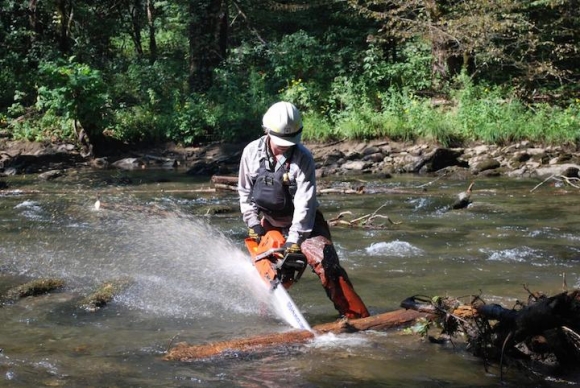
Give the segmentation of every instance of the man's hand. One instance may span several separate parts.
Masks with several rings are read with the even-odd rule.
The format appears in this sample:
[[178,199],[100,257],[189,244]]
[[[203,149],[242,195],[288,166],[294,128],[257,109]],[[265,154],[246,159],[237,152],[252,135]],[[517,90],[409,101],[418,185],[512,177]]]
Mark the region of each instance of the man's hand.
[[248,233],[249,237],[257,241],[263,236],[264,236],[266,232],[262,225],[261,224],[257,224],[249,228]]
[[285,254],[296,253],[301,253],[301,250],[299,244],[292,242],[286,242],[283,247],[285,251],[284,250]]

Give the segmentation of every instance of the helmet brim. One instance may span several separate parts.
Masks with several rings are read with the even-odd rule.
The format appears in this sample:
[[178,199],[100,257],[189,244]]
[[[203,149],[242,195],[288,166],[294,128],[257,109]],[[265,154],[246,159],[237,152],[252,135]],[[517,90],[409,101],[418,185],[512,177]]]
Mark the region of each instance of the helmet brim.
[[301,133],[298,133],[297,135],[290,137],[285,136],[284,138],[277,136],[273,133],[269,133],[270,141],[276,145],[282,147],[288,147],[293,146],[301,142]]

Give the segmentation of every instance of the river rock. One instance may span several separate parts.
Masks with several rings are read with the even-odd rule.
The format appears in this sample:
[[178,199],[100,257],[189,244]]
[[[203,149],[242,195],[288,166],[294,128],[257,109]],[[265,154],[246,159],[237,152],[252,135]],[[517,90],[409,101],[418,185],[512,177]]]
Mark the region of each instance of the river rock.
[[98,169],[104,169],[108,168],[110,164],[107,157],[102,157],[100,158],[94,158],[90,163],[91,166]]
[[342,166],[342,169],[352,171],[357,171],[361,172],[367,168],[371,166],[371,163],[360,160],[351,160],[353,161],[349,161],[345,162]]
[[342,151],[335,149],[334,149],[328,153],[325,157],[323,163],[322,161],[322,166],[330,166],[334,165],[342,159],[344,159],[345,155]]
[[49,171],[39,174],[38,177],[43,180],[53,180],[65,174],[64,173],[64,172],[60,170],[53,170]]
[[[461,148],[446,148],[433,143],[421,142],[397,142],[385,139],[363,141],[337,141],[330,143],[305,142],[305,146],[310,150],[315,160],[317,177],[335,175],[364,173],[377,174],[432,174],[449,176],[456,173],[465,179],[465,175],[523,177],[542,177],[548,175],[574,175],[576,166],[580,165],[579,146],[573,144],[563,145],[541,146],[528,141],[523,141],[503,146],[478,143],[465,145]],[[72,147],[34,145],[29,142],[6,142],[0,145],[0,176],[55,170],[64,170],[71,166],[92,164],[101,168],[105,167],[104,159],[81,158],[75,150],[71,150],[68,155],[64,152]],[[139,150],[142,155],[157,155],[161,158],[170,160],[185,168],[188,175],[234,174],[238,170],[241,151],[248,142],[231,144],[217,143],[192,147],[181,147],[174,144],[156,145],[154,149]],[[129,170],[148,167],[147,161],[111,154],[108,159],[115,167]],[[114,162],[115,157],[121,158]]]
[[368,154],[363,156],[362,160],[365,161],[369,161],[373,163],[378,163],[383,161],[384,159],[384,154],[383,156],[382,152],[375,152],[377,153]]
[[568,176],[567,174],[573,173],[575,170],[577,178],[578,174],[579,169],[580,171],[580,166],[575,164],[562,164],[560,165],[552,165],[544,166],[540,167],[540,166],[535,169],[535,173],[533,175],[543,178],[551,176]]
[[214,174],[218,171],[218,167],[212,162],[209,163],[205,161],[201,160],[193,163],[193,165],[187,170],[186,174],[196,176],[210,176]]
[[501,163],[497,160],[493,158],[487,158],[486,156],[486,158],[478,162],[473,166],[472,171],[474,174],[478,174],[485,171],[489,170],[493,170],[499,168]]
[[113,163],[112,164],[113,167],[124,170],[132,170],[142,168],[145,166],[145,163],[141,160],[137,158],[125,158],[117,161]]
[[434,172],[447,167],[465,164],[458,159],[462,154],[462,150],[453,150],[445,148],[438,148],[421,157],[413,168],[413,172],[425,172],[427,173]]

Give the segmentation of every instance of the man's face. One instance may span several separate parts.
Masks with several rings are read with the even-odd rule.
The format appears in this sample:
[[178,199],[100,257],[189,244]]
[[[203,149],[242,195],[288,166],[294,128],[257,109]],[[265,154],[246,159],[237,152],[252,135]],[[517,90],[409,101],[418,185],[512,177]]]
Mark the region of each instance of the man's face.
[[291,148],[291,146],[280,146],[275,144],[274,142],[270,141],[270,145],[272,152],[276,155],[284,154],[287,150]]

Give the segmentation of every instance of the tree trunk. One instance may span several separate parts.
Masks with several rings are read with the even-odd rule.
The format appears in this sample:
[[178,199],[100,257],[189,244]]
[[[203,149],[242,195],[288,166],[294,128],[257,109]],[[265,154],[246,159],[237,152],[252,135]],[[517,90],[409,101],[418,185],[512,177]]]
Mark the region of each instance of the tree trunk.
[[31,38],[32,42],[33,40],[34,42],[40,33],[38,19],[37,0],[30,0],[29,3],[28,10],[29,22],[31,29],[34,33]]
[[195,0],[191,0],[189,7],[190,18],[189,27],[189,84],[191,92],[204,92],[210,89],[213,69],[223,60],[225,53],[225,39],[227,35],[227,8],[224,0],[213,0],[207,1]]
[[143,57],[143,52],[141,34],[141,29],[142,7],[141,0],[133,0],[132,6],[130,5],[129,13],[131,20],[131,36],[135,47],[135,51],[138,57]]
[[59,49],[62,54],[67,54],[70,48],[69,41],[69,27],[72,22],[73,14],[73,6],[69,1],[65,0],[60,0],[56,2],[57,12],[60,20],[58,25],[59,27]]
[[155,17],[156,15],[154,3],[150,0],[147,0],[147,18],[149,33],[149,39],[150,63],[152,64],[156,61],[157,57],[157,48],[155,32]]
[[345,320],[313,326],[313,332],[305,330],[296,330],[280,333],[269,334],[253,337],[210,343],[202,345],[190,345],[186,343],[178,343],[174,348],[170,349],[164,357],[165,360],[178,361],[192,361],[227,355],[231,353],[257,351],[303,343],[313,339],[317,335],[328,333],[344,333],[371,330],[380,331],[407,326],[413,323],[419,318],[426,317],[429,315],[412,310],[397,310],[361,319]]

